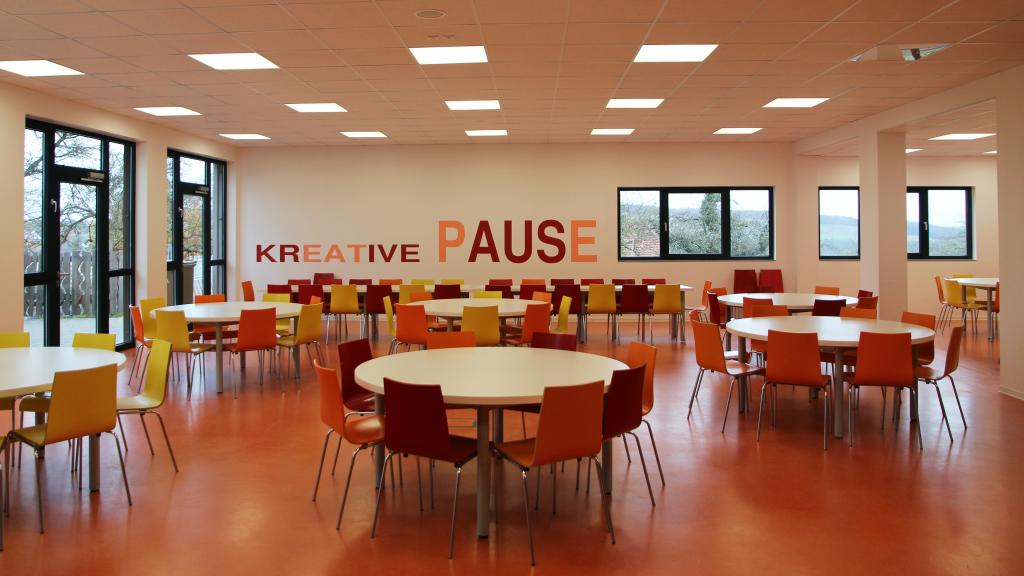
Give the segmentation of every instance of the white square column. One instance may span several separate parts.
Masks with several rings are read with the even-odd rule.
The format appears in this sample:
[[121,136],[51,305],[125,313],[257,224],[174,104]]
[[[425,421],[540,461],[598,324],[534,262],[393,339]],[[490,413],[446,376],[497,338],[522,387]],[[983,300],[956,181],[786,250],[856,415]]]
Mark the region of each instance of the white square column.
[[866,133],[860,139],[860,157],[859,161],[861,246],[860,275],[861,288],[874,291],[879,297],[879,319],[898,320],[908,303],[907,288],[906,187],[905,134],[901,132]]
[[1020,297],[1024,292],[1024,191],[1024,108],[1020,96],[1024,86],[1024,75],[1019,74],[1004,86],[997,97],[998,156],[997,161],[999,243],[999,272],[1001,293],[998,340],[1000,351],[1000,391],[1024,400],[1024,357],[1019,352],[1024,349],[1024,309]]

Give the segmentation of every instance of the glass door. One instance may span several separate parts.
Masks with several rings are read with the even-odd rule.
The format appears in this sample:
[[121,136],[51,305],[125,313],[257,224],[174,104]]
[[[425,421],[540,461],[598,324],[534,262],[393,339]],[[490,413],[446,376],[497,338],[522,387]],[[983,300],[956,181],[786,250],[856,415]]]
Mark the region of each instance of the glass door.
[[58,257],[56,280],[58,298],[59,345],[70,346],[75,332],[95,332],[98,314],[97,289],[97,220],[95,212],[96,200],[99,194],[99,184],[61,180],[58,184]]
[[168,228],[168,301],[175,304],[192,303],[195,294],[224,293],[224,275],[225,263],[223,251],[224,240],[223,217],[224,209],[225,165],[221,162],[191,156],[172,151],[168,156],[167,167],[169,189],[168,204],[169,209]]

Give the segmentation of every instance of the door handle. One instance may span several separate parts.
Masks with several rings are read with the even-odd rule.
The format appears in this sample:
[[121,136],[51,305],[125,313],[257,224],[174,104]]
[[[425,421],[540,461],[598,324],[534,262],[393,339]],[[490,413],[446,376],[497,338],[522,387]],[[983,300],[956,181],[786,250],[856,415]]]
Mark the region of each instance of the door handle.
[[57,202],[55,199],[50,199],[50,203],[54,213],[57,213],[58,209]]

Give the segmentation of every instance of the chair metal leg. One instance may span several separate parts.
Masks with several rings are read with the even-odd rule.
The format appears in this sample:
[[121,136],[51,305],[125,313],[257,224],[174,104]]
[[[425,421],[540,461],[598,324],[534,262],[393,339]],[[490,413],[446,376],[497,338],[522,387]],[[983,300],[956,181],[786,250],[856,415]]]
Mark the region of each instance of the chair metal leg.
[[926,382],[933,385],[935,389],[939,402],[943,421],[947,429],[947,434],[952,445],[953,443],[953,438],[951,432],[950,424],[948,419],[946,413],[942,396],[937,382],[933,381]]
[[[923,442],[921,430],[921,422],[919,417],[917,420],[911,420],[911,425],[916,427],[919,446],[919,451],[923,451]],[[913,405],[918,405],[918,401],[917,392],[912,386],[910,389],[911,401],[915,404]]]
[[759,443],[761,432],[761,425],[766,393],[766,389],[768,385],[768,381],[765,381],[762,386],[760,397],[758,415],[757,425],[757,429],[755,441]]
[[[126,439],[127,437],[124,431],[120,412],[117,415],[117,423],[121,433],[122,437]],[[72,459],[72,470],[76,469],[75,468],[75,461],[76,460]],[[127,452],[127,442],[125,442],[125,452]]]
[[824,412],[823,413],[824,420],[823,429],[823,448],[826,452],[828,449],[828,431],[829,427],[830,399],[829,387],[827,385],[824,389],[825,402],[823,408]]
[[966,420],[964,414],[955,383],[952,376],[947,376],[951,383],[954,394],[965,430],[967,427]]
[[[848,446],[853,447],[853,440],[855,425],[853,417],[852,402],[852,395],[857,387],[851,386],[849,390],[850,395],[847,400],[847,405],[848,413],[847,417],[848,437]],[[883,398],[883,411],[884,409],[885,402]],[[842,393],[841,389],[838,393]],[[883,423],[884,421],[884,414],[883,416]]]
[[[385,484],[386,474],[381,473],[380,486],[377,492],[377,495],[374,514],[371,531],[371,539],[375,538],[377,522],[378,518],[381,498],[385,488]],[[384,468],[386,469],[394,453],[392,452],[387,455],[384,462]],[[341,513],[339,513],[338,525],[340,528]]]
[[689,403],[688,413],[687,414],[687,419],[689,419],[692,411],[692,407],[702,382],[705,372],[704,368],[700,368],[696,379]]
[[[144,413],[139,413],[142,428],[143,427],[145,438],[146,436],[147,443],[151,453],[151,456],[155,454],[145,421],[144,417]],[[125,453],[127,453],[127,441],[123,431],[123,429],[121,433],[123,438],[125,438]]]
[[[319,484],[321,479],[323,467],[330,438],[334,431],[333,429],[329,429],[325,436],[322,449],[321,457],[315,482],[313,495],[312,496],[312,501],[315,502],[317,497]],[[341,443],[339,439],[339,448]]]
[[117,436],[112,432],[104,432],[110,435],[115,441],[115,446],[117,451],[119,462],[121,469],[123,482],[128,503],[129,506],[132,506],[132,499],[129,486],[121,448],[121,443]]
[[611,517],[610,504],[607,490],[604,484],[604,477],[601,465],[595,457],[590,457],[591,461],[596,468],[599,485],[601,490],[602,506],[604,510],[607,528],[611,536],[612,545],[616,543],[614,528]]
[[621,436],[622,439],[628,463],[632,463],[629,447],[627,442],[626,441],[625,436]]
[[[367,447],[364,445],[358,447],[354,450],[350,461],[350,465],[343,494],[336,525],[336,530],[340,530],[340,526],[345,508],[355,462],[357,455]],[[378,491],[377,505],[379,509],[379,501],[380,495]],[[382,477],[382,485],[380,491],[383,491],[383,474]],[[376,521],[376,510],[374,519]],[[339,445],[341,441],[339,438]]]
[[662,466],[660,462],[660,458],[655,439],[654,439],[652,427],[649,421],[645,419],[641,420],[647,427],[655,456],[662,485],[665,486],[665,481],[664,476],[662,470]]
[[529,504],[528,476],[527,478],[528,470],[523,469],[522,475],[524,511],[526,520],[531,559],[531,566],[536,566],[533,537],[532,526],[530,519]]
[[421,472],[420,459],[417,455],[416,460],[417,480],[419,503],[419,509],[422,514],[423,511],[423,496],[422,483]]
[[43,504],[43,498],[41,478],[43,467],[43,461],[37,448],[35,452],[36,483],[37,491],[37,504],[39,528],[39,533],[44,534]]
[[637,449],[640,456],[641,463],[645,478],[645,481],[647,486],[652,507],[656,506],[654,497],[644,456],[638,436],[632,432],[627,433],[632,436],[636,444]]
[[450,532],[449,553],[448,558],[453,560],[455,526],[458,500],[462,468],[461,466],[457,466],[456,469],[454,495],[453,499],[452,518]]
[[172,464],[176,473],[179,471],[178,467],[171,443],[161,414],[155,411],[153,412],[145,412],[148,414],[152,414],[156,415],[162,431],[172,462]]
[[724,435],[724,432],[728,417],[732,399],[733,393],[737,379],[733,378],[731,380],[725,413],[723,420],[723,423],[721,431]]

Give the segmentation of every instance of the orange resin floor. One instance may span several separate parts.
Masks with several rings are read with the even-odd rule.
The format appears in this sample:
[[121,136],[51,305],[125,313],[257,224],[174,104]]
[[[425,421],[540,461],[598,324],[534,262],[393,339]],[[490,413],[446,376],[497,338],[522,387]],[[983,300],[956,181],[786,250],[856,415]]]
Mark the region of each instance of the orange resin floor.
[[[933,389],[922,386],[921,411],[925,451],[919,452],[905,408],[900,423],[880,431],[880,393],[863,392],[854,447],[832,438],[828,452],[821,451],[821,405],[802,390],[779,389],[778,429],[765,428],[760,444],[755,443],[756,412],[737,416],[734,405],[724,435],[720,431],[728,385],[725,379],[707,378],[689,421],[685,412],[696,373],[692,346],[671,342],[665,325],[657,325],[656,404],[652,419],[668,485],[661,487],[646,434],[642,434],[658,505],[651,508],[635,448],[630,466],[617,442],[612,512],[618,539],[614,546],[602,526],[599,491],[575,491],[574,464],[558,477],[558,513],[551,516],[551,476],[544,470],[540,512],[534,513],[538,574],[641,574],[1018,574],[1024,565],[1024,457],[1024,403],[998,393],[998,349],[980,336],[969,336],[957,381],[970,428],[963,429],[949,385],[943,389],[956,443],[949,444]],[[174,381],[164,412],[181,471],[175,474],[153,420],[155,456],[150,456],[137,418],[125,419],[130,451],[126,460],[135,506],[127,507],[112,443],[104,439],[101,492],[78,492],[64,444],[48,448],[45,460],[46,535],[37,534],[33,464],[26,450],[23,468],[12,471],[11,514],[5,523],[5,551],[0,554],[0,575],[57,574],[231,575],[240,574],[522,574],[531,571],[518,473],[505,464],[496,478],[502,485],[501,518],[486,540],[475,533],[475,462],[466,466],[459,504],[454,561],[446,559],[453,475],[450,465],[437,466],[435,510],[419,511],[414,458],[404,461],[405,486],[385,493],[377,539],[369,539],[373,500],[370,457],[360,456],[341,533],[334,528],[351,445],[344,445],[336,477],[325,473],[316,504],[311,495],[325,427],[319,422],[318,392],[305,358],[301,383],[267,380],[261,389],[252,357],[238,399],[214,393],[209,357],[210,382],[185,403],[184,386]],[[609,344],[603,325],[594,324],[584,351],[624,358],[634,327],[623,325],[623,344]],[[508,439],[521,435],[519,416],[506,418]],[[471,413],[451,423],[472,436]],[[333,339],[325,348],[331,366],[337,362]],[[228,370],[226,385],[239,375]]]

